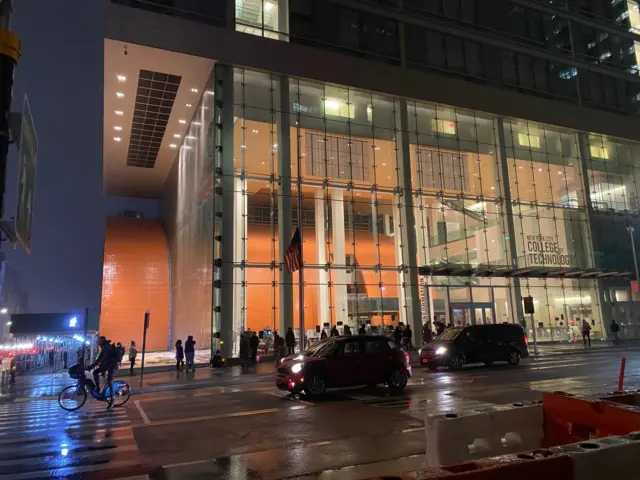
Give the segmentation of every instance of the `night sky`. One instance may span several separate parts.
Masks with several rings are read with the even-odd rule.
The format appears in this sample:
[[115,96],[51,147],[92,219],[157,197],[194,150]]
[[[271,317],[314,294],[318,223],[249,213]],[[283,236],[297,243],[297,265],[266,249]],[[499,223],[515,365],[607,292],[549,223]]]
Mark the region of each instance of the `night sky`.
[[[15,0],[12,30],[22,39],[22,57],[17,68],[12,110],[21,110],[23,95],[27,93],[34,118],[39,143],[32,239],[32,253],[28,256],[20,247],[15,251],[6,243],[2,247],[6,254],[8,267],[20,271],[22,288],[29,295],[28,310],[33,313],[74,311],[86,308],[99,308],[100,304],[105,216],[126,208],[137,208],[136,201],[104,197],[102,191],[102,145],[104,9],[104,0]],[[14,217],[17,191],[17,154],[12,146],[8,171],[4,218]]]

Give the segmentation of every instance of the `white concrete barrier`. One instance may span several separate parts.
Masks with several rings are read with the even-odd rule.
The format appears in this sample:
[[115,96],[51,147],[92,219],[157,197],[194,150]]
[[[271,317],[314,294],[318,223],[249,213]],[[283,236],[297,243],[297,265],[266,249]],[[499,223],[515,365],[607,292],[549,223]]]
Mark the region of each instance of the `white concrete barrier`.
[[522,404],[499,405],[486,412],[470,411],[428,416],[425,422],[427,466],[454,465],[472,460],[540,448],[544,437],[542,404],[526,405]]
[[640,476],[640,432],[635,432],[626,436],[614,436],[555,447],[549,450],[560,453],[564,452],[571,456],[574,464],[574,480],[599,480],[610,478],[617,480],[637,480]]

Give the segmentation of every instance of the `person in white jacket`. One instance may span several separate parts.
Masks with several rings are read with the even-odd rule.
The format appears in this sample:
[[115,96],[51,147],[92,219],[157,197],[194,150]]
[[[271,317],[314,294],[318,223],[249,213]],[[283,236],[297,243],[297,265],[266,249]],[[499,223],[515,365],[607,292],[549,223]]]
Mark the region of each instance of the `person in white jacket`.
[[132,377],[135,363],[137,355],[137,350],[135,342],[132,340],[130,344],[128,355],[130,363],[130,374]]

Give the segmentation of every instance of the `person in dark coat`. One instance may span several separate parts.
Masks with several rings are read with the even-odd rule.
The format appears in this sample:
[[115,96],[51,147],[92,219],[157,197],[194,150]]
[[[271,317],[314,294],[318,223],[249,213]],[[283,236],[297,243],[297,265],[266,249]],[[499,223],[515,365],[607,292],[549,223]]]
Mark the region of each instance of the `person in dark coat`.
[[327,339],[327,334],[325,330],[323,329],[321,333],[320,339],[323,340]]
[[249,360],[249,345],[244,335],[245,334],[240,334],[239,354],[241,365],[243,369],[247,367]]
[[191,369],[195,374],[195,346],[196,342],[190,334],[185,342],[184,351],[186,359],[187,369],[187,373]]
[[66,369],[69,367],[67,366],[68,360],[68,351],[64,349],[62,357],[63,359],[63,368]]
[[407,325],[403,332],[404,342],[404,344],[408,351],[413,349],[412,338],[412,331],[409,325]]
[[295,352],[295,347],[296,343],[295,339],[295,335],[292,329],[292,327],[289,327],[285,337],[285,341],[287,349],[287,355],[293,355]]
[[339,336],[339,332],[336,326],[335,325],[331,328],[330,332],[330,336],[332,337],[336,337]]
[[364,323],[362,323],[358,331],[358,334],[361,335],[366,335],[366,328]]
[[176,350],[176,368],[177,372],[181,372],[184,368],[184,349],[182,344],[182,340],[178,339],[176,342],[175,346]]
[[257,359],[258,349],[260,342],[259,337],[258,337],[256,332],[253,332],[253,334],[250,339],[251,356],[251,360],[253,364],[257,363]]
[[426,322],[423,324],[422,331],[422,337],[423,344],[426,344],[432,341],[433,337],[430,322]]
[[351,329],[349,325],[345,325],[344,328],[344,334],[345,336],[349,336],[353,334],[352,333]]
[[399,325],[396,327],[394,331],[394,339],[396,343],[400,346],[402,341],[402,330],[401,330]]

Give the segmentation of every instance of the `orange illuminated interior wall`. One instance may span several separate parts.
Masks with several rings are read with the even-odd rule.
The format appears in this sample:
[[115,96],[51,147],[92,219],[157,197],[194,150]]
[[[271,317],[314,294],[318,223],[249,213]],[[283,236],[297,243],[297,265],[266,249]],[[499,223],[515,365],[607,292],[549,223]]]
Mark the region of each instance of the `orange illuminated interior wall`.
[[147,350],[166,350],[168,346],[170,303],[170,283],[168,247],[162,222],[155,220],[128,218],[108,218],[106,225],[104,254],[100,332],[114,343],[119,341],[128,346],[131,340],[135,341],[140,351],[142,347],[144,314],[147,309],[151,311],[150,326],[147,333]]
[[[277,312],[279,307],[279,288],[272,285],[274,271],[267,268],[247,268],[245,272],[247,285],[246,292],[246,314],[247,328],[260,331],[266,327],[272,328],[275,310],[275,327],[279,329]],[[394,241],[392,237],[380,234],[380,247],[375,246],[372,232],[355,230],[355,257],[360,266],[376,265],[376,253],[374,249],[379,248],[381,265],[387,266],[396,265]],[[359,270],[362,274],[361,279],[364,283],[367,296],[374,298],[397,298],[399,293],[397,272],[389,271],[380,272]],[[249,225],[247,235],[248,249],[247,260],[249,265],[253,262],[264,262],[264,258],[271,258],[272,239],[269,226]],[[318,270],[307,268],[305,272],[305,325],[308,330],[318,324],[319,313],[318,296],[319,298]],[[317,254],[314,228],[307,227],[303,229],[304,247],[303,253],[305,263],[317,265]],[[293,307],[294,325],[297,329],[299,320],[298,272],[293,274],[293,287],[294,303]],[[378,316],[371,319],[375,325],[382,321]],[[385,325],[391,323],[390,315],[384,318]],[[330,290],[331,303],[333,303],[333,290]],[[335,316],[331,317],[331,325],[335,324]],[[279,247],[276,239],[275,248],[277,253]],[[278,280],[278,273],[276,269],[275,274],[276,283]],[[381,281],[385,289],[379,288]],[[331,281],[336,281],[331,275]],[[275,305],[276,309],[271,308]]]

